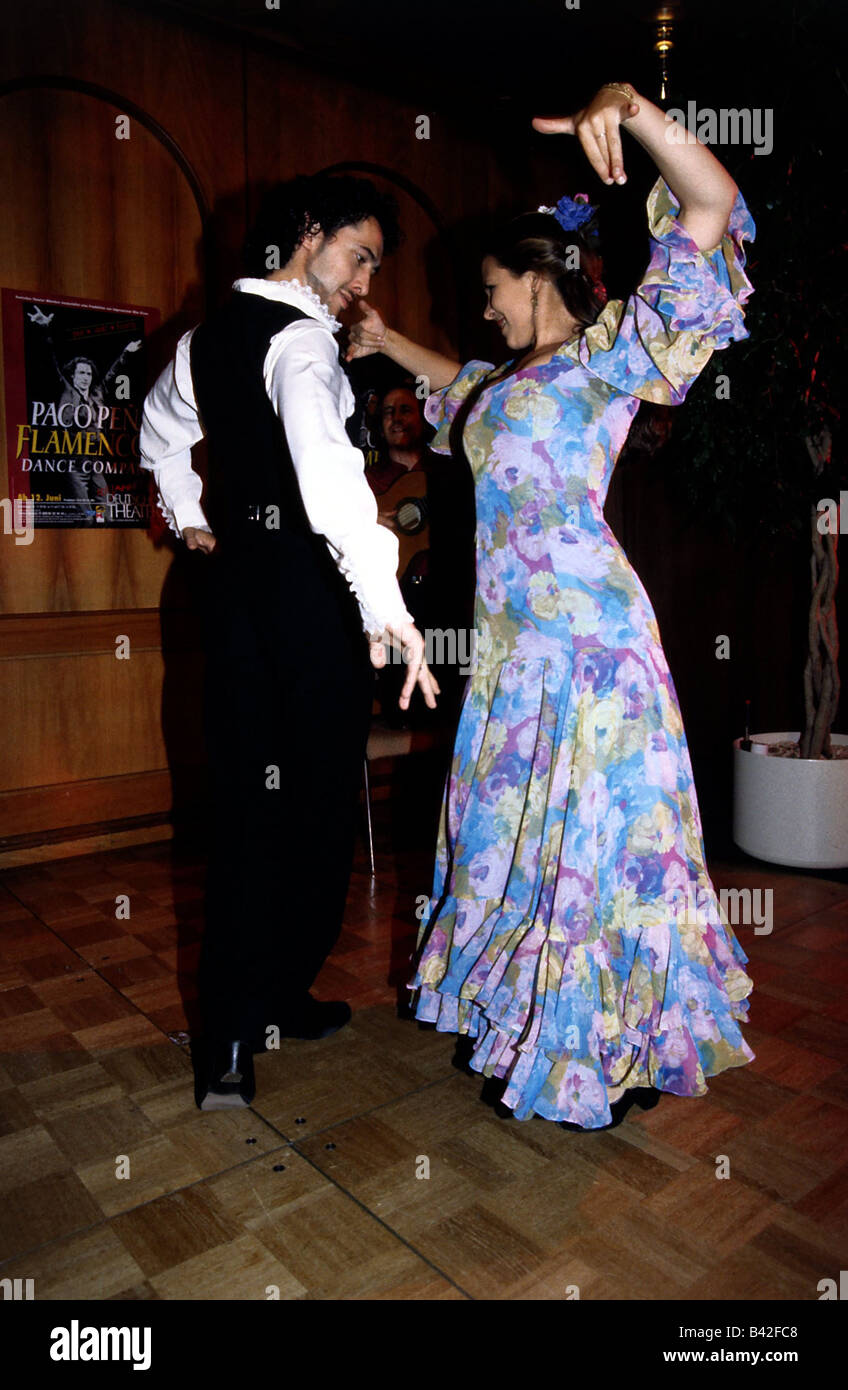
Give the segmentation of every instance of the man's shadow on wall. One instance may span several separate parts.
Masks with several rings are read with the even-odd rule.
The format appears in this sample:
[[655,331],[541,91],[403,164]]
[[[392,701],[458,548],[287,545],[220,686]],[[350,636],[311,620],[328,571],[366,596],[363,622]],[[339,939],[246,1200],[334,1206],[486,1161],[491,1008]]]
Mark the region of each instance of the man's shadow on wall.
[[[200,551],[189,551],[183,541],[173,533],[154,506],[149,535],[154,546],[170,553],[170,562],[162,585],[159,608],[163,670],[161,725],[172,789],[170,820],[174,837],[168,842],[174,910],[177,927],[177,970],[178,986],[190,1031],[200,1031],[196,1000],[197,957],[202,930],[209,795],[203,728],[204,692],[204,626],[208,611],[208,568],[211,557]],[[242,192],[217,201],[195,247],[197,277],[187,289],[181,307],[147,341],[149,386],[173,357],[179,337],[202,320],[213,307],[224,301],[240,270],[240,254],[245,228],[245,200]],[[192,465],[205,481],[206,471],[205,444],[201,441],[192,451]],[[151,481],[151,500],[155,500],[155,489]]]

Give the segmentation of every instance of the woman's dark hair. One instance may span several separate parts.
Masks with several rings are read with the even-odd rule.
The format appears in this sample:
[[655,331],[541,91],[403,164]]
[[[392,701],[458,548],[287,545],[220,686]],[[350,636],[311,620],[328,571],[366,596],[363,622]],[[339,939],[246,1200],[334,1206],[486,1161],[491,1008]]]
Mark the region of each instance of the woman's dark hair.
[[[305,235],[318,230],[330,237],[342,228],[374,217],[382,229],[385,255],[397,249],[400,239],[397,204],[391,195],[380,191],[367,179],[349,176],[319,175],[297,177],[270,189],[263,200],[258,217],[245,242],[243,259],[246,274],[260,278],[266,277],[270,269],[280,269],[288,262]],[[268,264],[273,250],[276,264]]]
[[[608,298],[600,278],[602,267],[596,218],[586,222],[578,229],[565,231],[552,214],[529,212],[518,216],[493,232],[486,244],[485,254],[490,255],[507,270],[517,275],[533,271],[551,280],[558,290],[567,310],[583,329],[595,323]],[[634,453],[649,457],[666,443],[671,429],[669,408],[644,403],[630,429],[620,460]],[[578,251],[579,269],[574,267],[574,247]]]
[[[593,222],[587,223],[578,230],[565,231],[552,214],[528,211],[491,232],[484,252],[516,276],[535,271],[552,282],[557,289],[568,311],[583,328],[595,322],[607,298],[599,278],[601,264]],[[576,248],[579,267],[574,266]]]

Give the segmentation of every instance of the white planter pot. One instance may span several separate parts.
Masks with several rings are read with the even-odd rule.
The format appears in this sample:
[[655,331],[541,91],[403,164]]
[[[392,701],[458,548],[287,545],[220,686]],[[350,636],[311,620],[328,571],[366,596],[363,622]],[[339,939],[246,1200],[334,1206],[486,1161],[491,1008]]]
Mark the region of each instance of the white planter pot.
[[[765,861],[798,868],[819,869],[848,867],[848,759],[802,759],[771,756],[741,749],[741,738],[734,740],[734,791],[733,840],[747,853]],[[799,739],[797,731],[751,735],[756,742],[770,744]],[[833,745],[848,746],[848,735],[832,735]]]

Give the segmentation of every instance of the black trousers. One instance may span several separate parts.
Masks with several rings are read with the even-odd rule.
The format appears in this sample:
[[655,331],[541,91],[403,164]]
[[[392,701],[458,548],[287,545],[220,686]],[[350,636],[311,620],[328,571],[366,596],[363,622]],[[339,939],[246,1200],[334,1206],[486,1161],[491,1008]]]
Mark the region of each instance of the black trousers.
[[373,689],[373,674],[355,600],[319,538],[249,532],[225,540],[206,558],[206,669],[205,724],[211,796],[205,927],[198,976],[201,1015],[208,1036],[262,1040],[269,1025],[290,1022],[339,935],[349,882]]

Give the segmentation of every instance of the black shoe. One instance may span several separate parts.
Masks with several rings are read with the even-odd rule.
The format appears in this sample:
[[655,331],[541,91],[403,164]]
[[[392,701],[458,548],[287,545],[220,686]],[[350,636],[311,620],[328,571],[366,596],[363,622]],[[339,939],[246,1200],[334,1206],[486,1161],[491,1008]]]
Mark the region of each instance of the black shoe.
[[606,1128],[614,1128],[620,1125],[634,1104],[644,1111],[652,1109],[659,1103],[661,1092],[652,1088],[631,1088],[619,1100],[611,1105],[612,1121]]
[[351,1008],[345,1001],[332,1001],[320,1002],[308,995],[305,1002],[294,1012],[288,1012],[280,1026],[280,1037],[314,1040],[327,1037],[337,1032],[349,1022],[352,1016]]
[[248,1041],[240,1040],[214,1043],[201,1040],[193,1051],[195,1066],[195,1097],[198,1108],[207,1111],[249,1107],[253,1100],[256,1090],[252,1049]]

